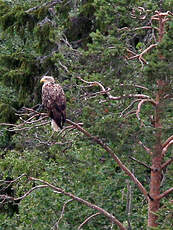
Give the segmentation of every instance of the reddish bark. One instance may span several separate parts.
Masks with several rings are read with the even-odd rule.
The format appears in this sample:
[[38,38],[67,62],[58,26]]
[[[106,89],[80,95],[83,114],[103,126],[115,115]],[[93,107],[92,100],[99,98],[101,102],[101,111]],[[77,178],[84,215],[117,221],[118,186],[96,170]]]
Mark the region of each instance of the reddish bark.
[[154,126],[156,130],[155,136],[156,140],[153,152],[151,156],[152,158],[151,174],[150,179],[150,195],[152,199],[149,200],[148,209],[148,226],[151,227],[157,227],[157,217],[156,213],[160,207],[160,200],[156,198],[160,195],[160,190],[162,175],[162,164],[163,158],[162,151],[163,147],[161,142],[162,130],[161,120],[162,110],[162,102],[165,92],[165,82],[160,80],[157,82],[158,86],[158,91],[156,97],[155,118]]

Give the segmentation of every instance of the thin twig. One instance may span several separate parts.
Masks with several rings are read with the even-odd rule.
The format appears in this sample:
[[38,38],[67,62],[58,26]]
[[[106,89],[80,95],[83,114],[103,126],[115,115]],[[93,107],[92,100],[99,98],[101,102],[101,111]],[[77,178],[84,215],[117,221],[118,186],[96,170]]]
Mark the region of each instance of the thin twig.
[[37,189],[44,188],[48,187],[48,185],[39,185],[37,186],[36,186],[32,188],[23,195],[23,196],[16,198],[6,195],[0,195],[1,200],[2,199],[15,201],[19,201],[25,198],[29,195],[35,190]]
[[96,213],[90,216],[84,221],[82,222],[78,228],[78,230],[79,230],[87,223],[93,218],[97,216],[98,215],[100,215],[100,213]]
[[152,153],[153,152],[140,141],[138,143],[144,148],[147,153],[151,155]]
[[172,158],[168,160],[164,163],[162,164],[161,169],[164,169],[165,168],[173,162],[173,156]]
[[137,99],[137,100],[132,101],[130,105],[121,112],[120,117],[122,117],[124,113],[128,110],[133,108],[134,104],[140,101],[141,101],[141,99]]
[[58,0],[52,0],[54,1],[47,2],[41,5],[42,6],[39,5],[29,9],[24,12],[29,13],[31,13],[33,11],[38,10],[44,7],[52,7],[58,3],[62,3],[62,1]]
[[151,170],[151,167],[144,163],[136,159],[135,158],[130,156],[129,158],[133,160],[147,168]]
[[60,217],[59,217],[58,221],[54,224],[53,229],[54,229],[58,230],[59,228],[59,224],[63,217],[65,209],[67,205],[68,204],[73,201],[73,199],[69,199],[71,200],[66,201],[63,206]]

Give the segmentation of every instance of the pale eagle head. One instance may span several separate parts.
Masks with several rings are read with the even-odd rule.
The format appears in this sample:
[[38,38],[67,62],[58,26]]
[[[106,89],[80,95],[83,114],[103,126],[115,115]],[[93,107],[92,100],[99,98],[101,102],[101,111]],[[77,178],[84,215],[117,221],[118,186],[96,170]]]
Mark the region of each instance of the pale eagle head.
[[53,82],[54,84],[55,81],[53,77],[51,76],[43,76],[40,81],[41,82],[46,83]]

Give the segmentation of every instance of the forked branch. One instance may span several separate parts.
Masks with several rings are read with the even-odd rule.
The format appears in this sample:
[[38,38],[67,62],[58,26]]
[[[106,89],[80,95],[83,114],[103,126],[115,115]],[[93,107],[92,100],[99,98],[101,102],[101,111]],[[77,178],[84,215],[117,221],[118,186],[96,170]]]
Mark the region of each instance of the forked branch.
[[71,193],[67,192],[64,190],[49,183],[43,180],[32,177],[28,178],[32,181],[34,181],[39,182],[48,187],[52,189],[52,190],[65,195],[89,207],[90,208],[91,208],[98,211],[101,215],[102,214],[110,219],[110,221],[114,223],[118,226],[120,230],[127,230],[119,220],[114,216],[105,210],[101,208],[96,205],[89,202],[81,198],[76,196]]
[[106,89],[100,82],[95,81],[91,82],[93,81],[87,81],[78,76],[77,78],[83,82],[89,85],[89,87],[96,86],[97,86],[101,89],[98,93],[98,94],[103,95],[103,94],[107,95],[108,99],[111,100],[120,100],[125,98],[129,98],[144,99],[149,99],[149,96],[144,94],[130,94],[119,96],[112,96],[109,91],[110,91],[110,89]]
[[[150,45],[144,50],[139,54],[134,54],[136,53],[128,49],[126,49],[128,53],[128,56],[125,57],[129,60],[138,59],[141,63],[143,69],[144,64],[147,64],[147,61],[142,57],[152,49],[156,47],[162,41],[163,37],[166,32],[165,31],[165,24],[173,15],[170,11],[164,12],[155,11],[156,14],[151,17],[151,24],[150,26],[146,26],[139,28],[135,28],[138,29],[155,29],[158,34],[158,38],[156,42],[156,43]],[[153,20],[158,21],[158,27],[153,27],[152,22]],[[143,7],[141,12],[145,12],[145,10]],[[135,10],[133,13],[133,17],[134,15]],[[142,17],[141,19],[143,19]]]

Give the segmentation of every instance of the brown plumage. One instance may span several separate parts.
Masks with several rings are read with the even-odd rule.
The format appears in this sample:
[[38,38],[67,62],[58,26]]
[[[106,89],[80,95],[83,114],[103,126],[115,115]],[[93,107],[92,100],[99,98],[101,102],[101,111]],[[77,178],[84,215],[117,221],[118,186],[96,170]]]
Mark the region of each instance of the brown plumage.
[[44,82],[43,86],[42,87],[42,103],[44,107],[47,111],[48,112],[48,116],[52,119],[52,127],[56,132],[58,129],[58,127],[62,129],[65,121],[66,119],[66,100],[64,92],[62,88],[59,84],[56,84],[54,78],[49,76],[44,76],[41,80],[40,82]]

